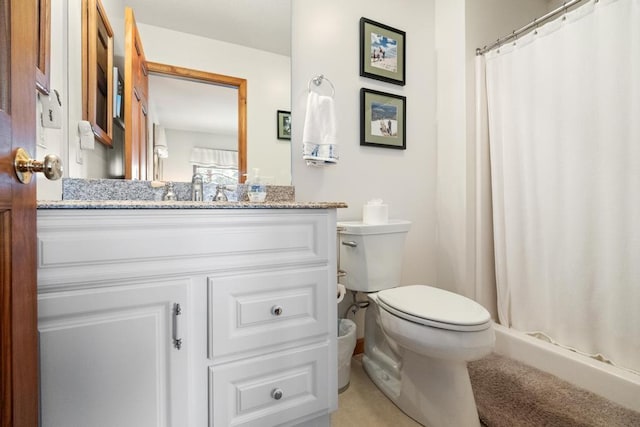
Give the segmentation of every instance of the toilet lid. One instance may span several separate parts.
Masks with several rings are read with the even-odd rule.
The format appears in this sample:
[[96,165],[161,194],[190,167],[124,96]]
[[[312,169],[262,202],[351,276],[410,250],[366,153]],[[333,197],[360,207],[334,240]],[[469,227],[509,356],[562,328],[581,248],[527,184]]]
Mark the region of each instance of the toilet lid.
[[413,285],[411,286],[403,286],[384,290],[377,293],[378,302],[380,306],[398,316],[414,322],[444,329],[467,331],[474,331],[486,329],[490,324],[490,314],[486,309],[476,302],[463,296],[437,288],[423,285]]

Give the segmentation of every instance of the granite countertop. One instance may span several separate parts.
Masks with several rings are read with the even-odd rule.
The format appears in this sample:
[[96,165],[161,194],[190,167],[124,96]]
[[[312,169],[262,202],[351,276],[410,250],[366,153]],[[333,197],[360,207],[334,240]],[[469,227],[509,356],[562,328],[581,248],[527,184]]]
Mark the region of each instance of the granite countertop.
[[159,201],[137,200],[55,200],[51,201],[43,200],[39,200],[37,204],[38,209],[313,209],[346,208],[347,204],[343,202],[307,202],[285,201],[271,202],[269,201],[260,203],[246,202],[178,201]]
[[313,209],[346,208],[347,204],[343,202],[301,202],[295,201],[295,188],[291,186],[275,186],[267,185],[266,201],[259,203],[248,201],[247,186],[243,184],[233,185],[231,190],[225,186],[225,195],[229,198],[229,202],[217,202],[211,201],[216,191],[217,185],[209,183],[204,185],[203,192],[203,201],[191,201],[191,183],[172,182],[177,201],[161,201],[166,192],[165,183],[159,182],[113,179],[86,179],[64,178],[62,200],[39,200],[37,204],[38,209]]

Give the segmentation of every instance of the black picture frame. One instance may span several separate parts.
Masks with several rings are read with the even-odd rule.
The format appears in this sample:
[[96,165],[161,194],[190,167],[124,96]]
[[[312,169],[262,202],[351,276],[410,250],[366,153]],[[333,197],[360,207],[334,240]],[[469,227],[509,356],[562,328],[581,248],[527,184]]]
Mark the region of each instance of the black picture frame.
[[405,85],[405,74],[406,33],[402,31],[381,23],[362,17],[360,20],[360,76],[366,77],[403,86]]
[[361,88],[360,95],[360,105],[361,109],[360,126],[360,130],[361,138],[360,145],[365,146],[371,146],[405,150],[406,148],[406,97],[364,88]]
[[277,139],[284,140],[291,140],[291,111],[277,110]]

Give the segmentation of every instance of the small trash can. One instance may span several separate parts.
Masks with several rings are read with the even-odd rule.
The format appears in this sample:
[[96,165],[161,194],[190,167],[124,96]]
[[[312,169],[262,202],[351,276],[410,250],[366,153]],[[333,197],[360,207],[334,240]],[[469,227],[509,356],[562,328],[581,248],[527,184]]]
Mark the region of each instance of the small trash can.
[[338,319],[338,391],[339,393],[347,389],[349,385],[350,379],[351,358],[356,344],[356,326],[354,322],[348,319]]

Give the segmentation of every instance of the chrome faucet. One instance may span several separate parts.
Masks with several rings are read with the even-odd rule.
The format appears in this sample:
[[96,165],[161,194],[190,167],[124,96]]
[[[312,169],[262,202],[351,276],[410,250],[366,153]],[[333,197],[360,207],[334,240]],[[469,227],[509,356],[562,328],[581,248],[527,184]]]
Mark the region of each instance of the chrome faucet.
[[217,191],[212,200],[221,202],[220,201],[224,202],[228,201],[228,199],[224,191],[227,187],[224,185],[220,185],[219,183],[216,188]]
[[193,175],[192,180],[192,201],[202,201],[203,199],[203,179],[202,175],[196,173],[196,174]]

